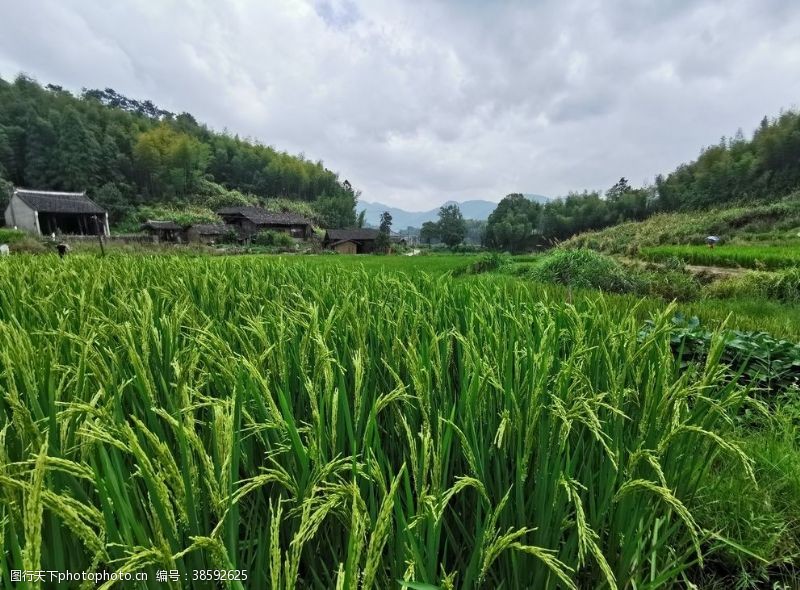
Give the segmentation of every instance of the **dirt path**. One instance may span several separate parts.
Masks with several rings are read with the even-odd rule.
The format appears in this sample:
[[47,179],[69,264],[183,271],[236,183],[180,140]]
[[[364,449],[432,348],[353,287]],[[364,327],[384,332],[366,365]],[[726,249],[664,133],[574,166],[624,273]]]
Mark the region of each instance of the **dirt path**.
[[723,267],[715,266],[693,265],[686,265],[686,269],[694,274],[699,274],[703,273],[712,275],[716,277],[723,278],[738,276],[748,271],[748,269],[740,268]]

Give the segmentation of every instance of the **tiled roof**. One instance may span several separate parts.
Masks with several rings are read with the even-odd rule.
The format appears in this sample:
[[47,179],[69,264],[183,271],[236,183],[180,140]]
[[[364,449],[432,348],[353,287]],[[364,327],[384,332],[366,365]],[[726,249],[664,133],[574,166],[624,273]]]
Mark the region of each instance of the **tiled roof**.
[[241,206],[239,207],[229,207],[218,210],[217,214],[223,218],[239,216],[244,217],[258,225],[311,225],[311,221],[301,215],[290,213],[274,213],[258,207],[248,206]]
[[227,230],[226,226],[222,224],[195,224],[190,227],[190,229],[201,235],[220,235],[224,234]]
[[142,229],[167,230],[179,230],[183,228],[179,225],[173,221],[165,220],[148,220],[141,225]]
[[14,195],[18,197],[26,204],[35,211],[48,213],[104,214],[105,210],[88,198],[85,193],[78,193],[32,190],[19,188],[14,190]]
[[376,229],[360,228],[354,228],[352,229],[330,229],[326,231],[326,241],[330,242],[337,241],[366,241],[375,240],[380,232]]

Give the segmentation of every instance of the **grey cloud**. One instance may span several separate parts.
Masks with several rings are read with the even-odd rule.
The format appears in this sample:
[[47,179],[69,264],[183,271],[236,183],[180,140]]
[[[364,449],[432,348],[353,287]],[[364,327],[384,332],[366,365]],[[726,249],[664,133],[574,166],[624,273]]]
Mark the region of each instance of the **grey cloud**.
[[212,125],[326,162],[363,191],[364,198],[414,208],[428,208],[449,199],[498,198],[516,189],[554,195],[585,188],[606,188],[623,175],[640,182],[695,156],[702,145],[755,125],[762,116],[793,105],[800,94],[800,34],[797,27],[800,5],[794,0],[709,0],[664,2],[660,0],[553,0],[538,2],[293,0],[220,2],[127,0],[116,2],[34,0],[7,4],[0,27],[0,75],[11,77],[19,71],[74,89],[111,86],[131,96],[150,98],[173,111],[188,111]]

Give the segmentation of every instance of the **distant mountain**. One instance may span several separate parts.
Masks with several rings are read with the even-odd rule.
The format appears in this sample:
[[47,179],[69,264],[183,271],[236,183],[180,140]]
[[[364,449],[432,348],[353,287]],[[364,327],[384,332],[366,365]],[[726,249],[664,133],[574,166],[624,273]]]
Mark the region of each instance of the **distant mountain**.
[[[387,211],[392,215],[392,226],[395,231],[403,229],[409,226],[420,228],[425,221],[436,221],[438,217],[439,207],[425,211],[410,211],[384,204],[360,201],[357,206],[357,211],[366,210],[366,223],[372,226],[378,226],[382,212]],[[444,204],[457,203],[465,219],[486,220],[496,207],[498,202],[483,200],[470,200],[459,203],[451,200]],[[528,198],[540,203],[546,203],[550,199],[542,195],[527,193],[522,193]]]

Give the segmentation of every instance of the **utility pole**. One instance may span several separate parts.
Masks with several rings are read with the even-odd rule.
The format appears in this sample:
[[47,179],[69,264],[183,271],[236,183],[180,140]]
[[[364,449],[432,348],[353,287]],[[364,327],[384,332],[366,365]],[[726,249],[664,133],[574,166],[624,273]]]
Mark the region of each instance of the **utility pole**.
[[101,251],[101,256],[104,257],[105,255],[104,245],[100,228],[99,221],[97,215],[92,215],[93,220]]

